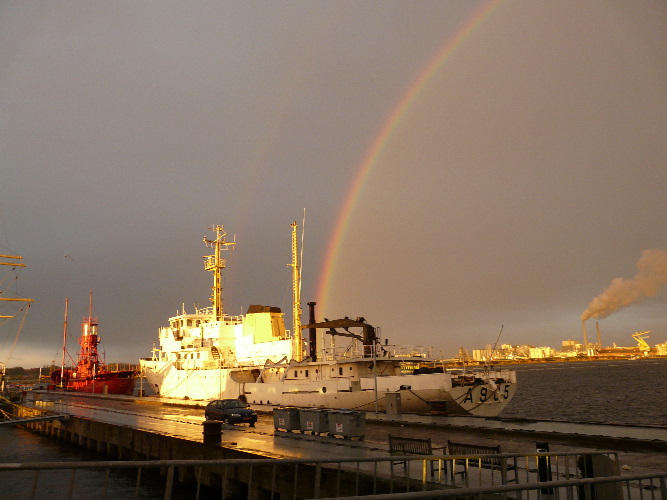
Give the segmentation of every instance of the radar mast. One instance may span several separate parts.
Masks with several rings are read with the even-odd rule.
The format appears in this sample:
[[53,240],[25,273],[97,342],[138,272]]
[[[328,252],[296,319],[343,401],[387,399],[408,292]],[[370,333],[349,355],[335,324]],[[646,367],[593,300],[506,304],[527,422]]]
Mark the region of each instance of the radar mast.
[[207,247],[214,249],[214,255],[204,256],[205,262],[205,270],[213,272],[214,281],[211,296],[211,301],[213,308],[213,312],[216,320],[220,320],[224,316],[224,311],[222,297],[222,271],[226,266],[226,259],[220,258],[221,250],[226,250],[233,249],[235,242],[227,242],[225,239],[226,233],[221,225],[208,228],[216,232],[216,239],[202,238]]

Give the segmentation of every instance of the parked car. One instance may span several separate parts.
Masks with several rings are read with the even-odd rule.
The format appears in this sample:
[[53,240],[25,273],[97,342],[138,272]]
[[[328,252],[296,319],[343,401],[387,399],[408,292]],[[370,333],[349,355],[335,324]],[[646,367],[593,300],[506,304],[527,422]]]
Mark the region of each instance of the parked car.
[[236,423],[248,423],[250,427],[254,427],[257,420],[257,414],[254,410],[250,409],[246,403],[238,399],[225,399],[212,401],[205,407],[205,420],[218,420],[227,423],[235,424]]

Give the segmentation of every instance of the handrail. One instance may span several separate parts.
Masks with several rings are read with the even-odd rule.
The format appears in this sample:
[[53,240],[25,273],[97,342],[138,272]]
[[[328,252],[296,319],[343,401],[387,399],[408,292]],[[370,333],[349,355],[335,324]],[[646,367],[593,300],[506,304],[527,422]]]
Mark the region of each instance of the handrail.
[[[443,476],[439,475],[437,482],[427,482],[426,475],[428,462],[437,461],[445,465],[456,459],[474,459],[474,456],[448,455],[434,456],[389,456],[354,458],[295,458],[273,459],[268,458],[252,459],[170,460],[69,462],[0,463],[0,473],[35,470],[33,492],[36,488],[40,470],[47,470],[84,470],[106,470],[117,469],[136,469],[138,488],[142,470],[159,469],[167,472],[164,486],[166,499],[170,498],[175,479],[175,471],[187,468],[200,471],[197,476],[204,470],[215,471],[231,471],[246,470],[249,499],[252,495],[250,486],[259,480],[253,480],[253,471],[260,467],[272,467],[274,477],[270,489],[274,493],[276,468],[280,466],[282,475],[290,473],[283,468],[293,466],[295,479],[300,467],[314,467],[315,473],[311,486],[316,498],[322,493],[348,499],[430,498],[448,498],[496,493],[564,488],[592,487],[599,485],[619,483],[617,487],[630,488],[630,482],[640,481],[639,487],[647,487],[641,482],[648,481],[654,494],[651,498],[667,499],[667,472],[654,474],[638,474],[590,478],[581,478],[568,474],[554,474],[566,479],[540,482],[533,473],[532,482],[509,484],[505,481],[501,484],[486,483],[475,486],[440,482]],[[485,455],[485,457],[498,457],[505,467],[512,458],[538,459],[551,457],[551,463],[556,464],[559,458],[601,455],[616,455],[616,452],[591,452],[587,453],[567,452],[550,452],[537,454],[503,453]],[[373,493],[365,496],[340,496],[340,477],[342,471],[356,476],[356,486],[346,494],[360,495],[359,481],[372,481]],[[378,464],[386,464],[398,460],[406,460],[406,476],[395,476],[392,469],[390,475],[379,471]],[[331,483],[332,475],[328,475],[329,480],[327,492],[322,492],[325,467],[335,475],[338,470],[338,485]],[[391,494],[377,494],[376,486],[379,480],[391,483]],[[411,487],[418,489],[420,483],[422,490],[405,494],[394,490],[394,485],[410,492]],[[444,484],[455,489],[425,491],[439,484]],[[410,473],[410,463],[417,477]],[[372,464],[364,468],[361,464]],[[299,488],[307,486],[302,483]]]

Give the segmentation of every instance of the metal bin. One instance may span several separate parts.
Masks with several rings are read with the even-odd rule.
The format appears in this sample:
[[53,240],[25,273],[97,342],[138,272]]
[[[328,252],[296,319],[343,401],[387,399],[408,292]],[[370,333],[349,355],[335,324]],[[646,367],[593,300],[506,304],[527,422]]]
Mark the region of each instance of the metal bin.
[[293,407],[281,407],[273,409],[274,425],[274,429],[282,429],[290,432],[294,430],[299,430],[300,428],[299,408]]
[[302,433],[309,432],[313,434],[329,433],[329,411],[322,409],[302,409],[299,411],[300,425],[300,429]]
[[336,435],[341,436],[346,439],[356,437],[360,440],[363,440],[365,433],[365,412],[360,412],[347,410],[329,411],[329,431],[330,435]]

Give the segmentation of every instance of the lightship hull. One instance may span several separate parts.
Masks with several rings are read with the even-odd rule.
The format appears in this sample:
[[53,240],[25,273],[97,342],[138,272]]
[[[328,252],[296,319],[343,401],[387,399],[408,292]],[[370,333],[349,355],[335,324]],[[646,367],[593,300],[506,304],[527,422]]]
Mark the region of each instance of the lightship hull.
[[67,384],[66,390],[89,393],[124,395],[131,394],[134,388],[136,373],[135,371],[117,371],[98,374],[94,379],[70,379]]

